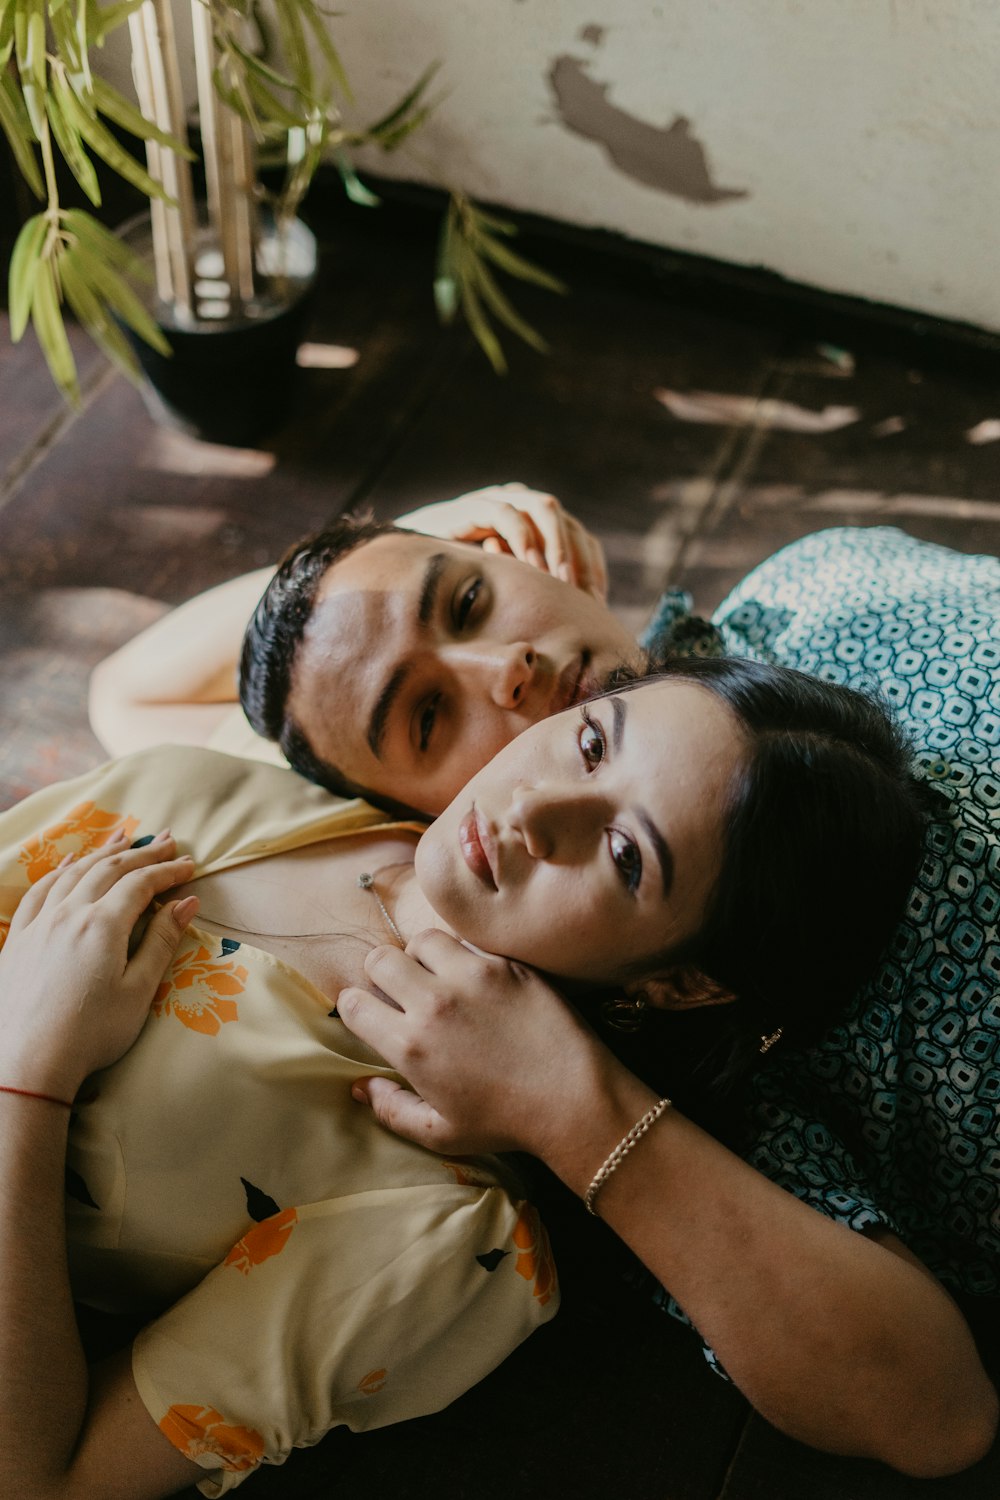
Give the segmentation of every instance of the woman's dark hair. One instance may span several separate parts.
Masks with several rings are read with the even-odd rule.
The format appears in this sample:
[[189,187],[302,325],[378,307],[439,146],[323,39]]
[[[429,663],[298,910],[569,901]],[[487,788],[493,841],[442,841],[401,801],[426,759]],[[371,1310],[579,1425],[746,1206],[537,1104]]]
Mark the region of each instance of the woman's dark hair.
[[[239,668],[239,692],[242,709],[256,733],[277,742],[292,767],[306,778],[336,794],[348,797],[363,796],[376,801],[373,793],[350,782],[336,766],[316,755],[303,731],[287,709],[295,661],[321,582],[330,568],[354,550],[377,537],[397,533],[401,528],[372,520],[369,515],[341,515],[333,524],[303,539],[285,554],[258,604],[244,635]],[[409,817],[409,810],[398,809]]]
[[685,681],[704,687],[729,708],[740,726],[748,750],[728,794],[722,866],[701,931],[680,950],[662,955],[668,964],[688,965],[737,998],[698,1018],[703,1028],[709,1022],[717,1040],[715,1070],[726,1083],[760,1061],[761,1039],[782,1027],[780,1050],[813,1043],[846,1007],[888,943],[912,885],[920,858],[928,804],[925,788],[911,775],[911,751],[904,733],[878,698],[782,667],[729,658],[679,658],[616,688],[625,691],[651,681]]

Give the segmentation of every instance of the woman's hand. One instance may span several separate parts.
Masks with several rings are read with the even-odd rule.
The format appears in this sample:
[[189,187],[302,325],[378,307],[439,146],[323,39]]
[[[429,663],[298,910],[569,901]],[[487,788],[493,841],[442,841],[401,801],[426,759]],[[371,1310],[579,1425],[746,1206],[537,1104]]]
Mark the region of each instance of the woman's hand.
[[605,600],[607,593],[607,570],[602,546],[595,536],[563,508],[556,496],[536,491],[516,482],[482,488],[448,501],[429,504],[398,518],[397,524],[407,529],[458,541],[482,543],[484,550],[507,553]]
[[149,844],[133,850],[121,837],[76,862],[68,860],[32,886],[21,900],[0,955],[0,1084],[46,1093],[71,1101],[87,1075],[116,1061],[132,1045],[146,1017],[156,989],[198,904],[195,896],[163,908],[154,914],[131,952],[130,944],[136,924],[152,901],[181,881],[191,879],[192,861],[186,856],[177,859],[173,837],[166,831]]
[[366,957],[365,972],[380,994],[357,988],[344,989],[338,999],[338,1013],[349,1029],[374,1048],[409,1081],[414,1092],[381,1075],[359,1079],[352,1092],[355,1098],[370,1105],[381,1123],[398,1134],[437,1151],[463,1154],[489,1150],[523,1150],[547,1159],[557,1139],[575,1130],[574,1114],[593,1095],[602,1065],[618,1066],[574,1010],[534,972],[517,963],[473,950],[438,929],[414,937],[403,952],[393,947],[377,947]]

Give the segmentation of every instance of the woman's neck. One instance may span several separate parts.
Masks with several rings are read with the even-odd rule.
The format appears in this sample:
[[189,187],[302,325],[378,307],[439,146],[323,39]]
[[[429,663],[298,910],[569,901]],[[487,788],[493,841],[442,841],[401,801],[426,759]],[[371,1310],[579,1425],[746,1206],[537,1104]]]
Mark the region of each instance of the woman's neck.
[[397,938],[404,945],[420,932],[433,928],[452,933],[451,929],[435,911],[421,889],[412,862],[404,865],[387,866],[372,872],[372,892],[385,928],[385,941],[394,941],[389,922],[397,928]]

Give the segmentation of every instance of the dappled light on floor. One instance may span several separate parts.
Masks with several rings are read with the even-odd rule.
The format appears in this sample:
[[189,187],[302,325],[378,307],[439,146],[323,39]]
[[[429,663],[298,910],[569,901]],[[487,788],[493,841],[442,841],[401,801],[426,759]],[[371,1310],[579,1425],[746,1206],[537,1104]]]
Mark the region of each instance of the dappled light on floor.
[[361,357],[357,349],[339,345],[307,342],[300,345],[297,352],[297,363],[301,368],[316,369],[349,369],[356,365]]
[[660,387],[653,392],[655,398],[678,420],[692,423],[733,426],[754,426],[807,434],[824,434],[839,430],[858,421],[862,415],[857,407],[848,405],[828,405],[819,410],[812,410],[783,400],[708,391],[681,392]]
[[169,428],[157,426],[150,428],[147,441],[137,460],[138,468],[176,474],[262,478],[272,471],[276,462],[275,453],[247,448],[233,448],[201,441]]

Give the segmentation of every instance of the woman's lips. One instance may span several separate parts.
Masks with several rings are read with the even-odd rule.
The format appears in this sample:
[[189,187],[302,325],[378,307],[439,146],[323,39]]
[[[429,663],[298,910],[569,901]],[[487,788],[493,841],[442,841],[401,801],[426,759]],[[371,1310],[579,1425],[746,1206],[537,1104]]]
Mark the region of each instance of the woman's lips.
[[495,849],[483,823],[474,806],[463,819],[459,828],[459,843],[464,860],[472,872],[485,886],[494,891],[498,889],[490,854],[495,862]]

